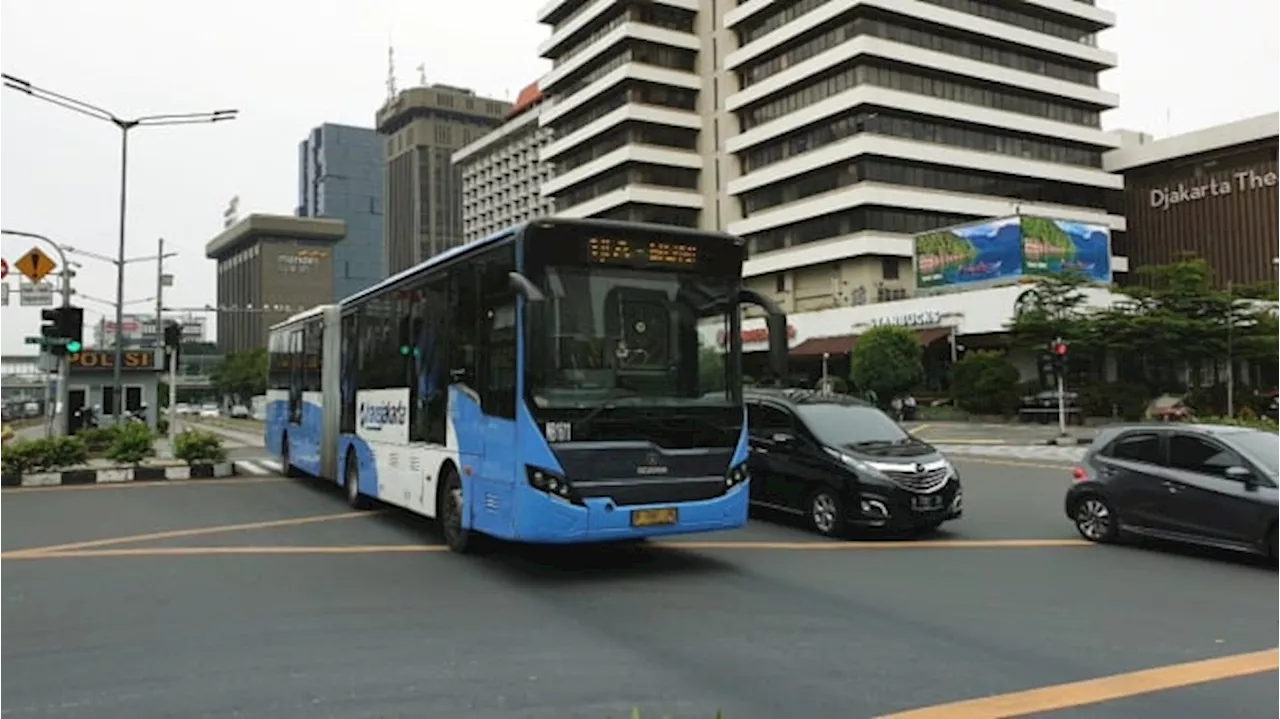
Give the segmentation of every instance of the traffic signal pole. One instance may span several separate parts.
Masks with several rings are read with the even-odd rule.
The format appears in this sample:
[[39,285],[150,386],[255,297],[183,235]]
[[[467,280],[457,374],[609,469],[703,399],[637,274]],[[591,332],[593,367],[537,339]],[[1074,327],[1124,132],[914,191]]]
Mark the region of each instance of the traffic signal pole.
[[[1058,414],[1059,436],[1063,437],[1067,436],[1067,430],[1065,400],[1065,384],[1064,379],[1065,371],[1064,367],[1056,372],[1056,379]],[[1057,337],[1054,341],[1054,350],[1056,354],[1060,359],[1065,360],[1065,354],[1062,350],[1065,346],[1062,337]]]

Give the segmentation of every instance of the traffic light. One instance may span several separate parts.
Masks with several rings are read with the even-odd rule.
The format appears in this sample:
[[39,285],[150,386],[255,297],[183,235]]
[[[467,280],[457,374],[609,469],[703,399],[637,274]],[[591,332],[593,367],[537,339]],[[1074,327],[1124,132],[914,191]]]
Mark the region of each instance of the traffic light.
[[1052,368],[1055,375],[1059,377],[1065,376],[1067,365],[1069,350],[1068,344],[1060,340],[1050,343],[1050,349]]
[[42,319],[41,334],[48,352],[56,357],[79,353],[82,349],[83,309],[78,307],[64,306],[42,310]]
[[170,321],[166,323],[163,334],[163,345],[165,349],[175,351],[181,346],[182,332],[182,325],[178,322],[174,321]]

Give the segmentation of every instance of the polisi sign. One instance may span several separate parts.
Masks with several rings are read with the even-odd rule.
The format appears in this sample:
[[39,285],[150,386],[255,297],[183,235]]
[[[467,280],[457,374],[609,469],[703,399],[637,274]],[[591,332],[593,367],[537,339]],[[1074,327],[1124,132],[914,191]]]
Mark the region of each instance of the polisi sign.
[[390,402],[361,402],[358,413],[360,428],[365,430],[376,431],[386,426],[400,426],[406,424],[408,415],[406,403],[400,402]]

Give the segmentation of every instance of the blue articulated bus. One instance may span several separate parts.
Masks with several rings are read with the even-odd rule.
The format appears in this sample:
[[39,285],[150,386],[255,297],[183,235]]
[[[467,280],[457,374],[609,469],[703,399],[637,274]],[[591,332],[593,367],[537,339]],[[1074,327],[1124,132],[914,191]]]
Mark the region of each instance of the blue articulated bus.
[[449,548],[464,553],[479,535],[532,543],[598,542],[730,529],[744,525],[748,514],[747,438],[742,395],[740,307],[746,303],[764,308],[771,338],[771,368],[785,378],[786,318],[772,301],[741,286],[744,243],[734,236],[655,225],[544,218],[446,252],[336,304],[314,308],[270,328],[266,445],[288,474],[310,474],[337,482],[357,509],[378,500],[437,520]]

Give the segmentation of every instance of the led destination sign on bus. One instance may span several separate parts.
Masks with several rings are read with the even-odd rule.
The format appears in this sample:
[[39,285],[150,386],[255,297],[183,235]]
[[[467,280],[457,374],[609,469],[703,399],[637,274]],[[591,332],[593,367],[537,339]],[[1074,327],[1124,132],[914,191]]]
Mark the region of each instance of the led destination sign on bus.
[[696,266],[699,257],[698,248],[694,245],[661,241],[636,241],[620,239],[592,237],[587,240],[590,261],[594,263],[609,264],[645,265],[688,267]]

